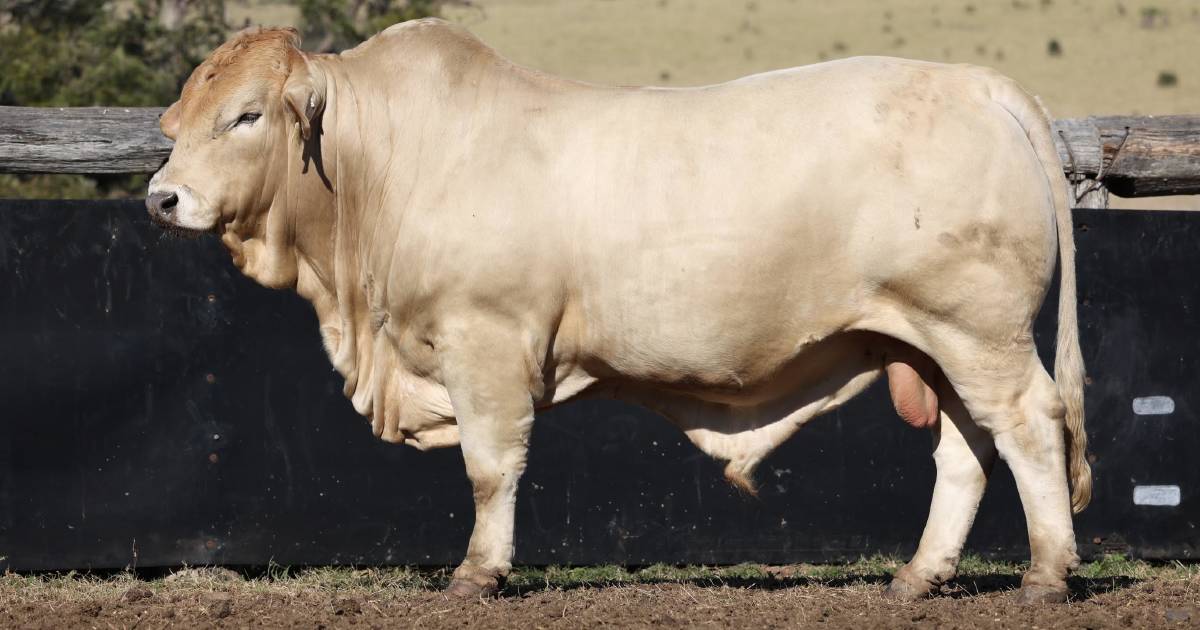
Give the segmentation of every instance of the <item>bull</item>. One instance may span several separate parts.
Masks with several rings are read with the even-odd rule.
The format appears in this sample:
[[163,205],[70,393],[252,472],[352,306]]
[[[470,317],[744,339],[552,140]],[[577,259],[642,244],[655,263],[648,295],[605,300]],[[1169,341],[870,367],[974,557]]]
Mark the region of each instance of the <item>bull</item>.
[[[324,345],[353,405],[381,439],[422,449],[460,445],[477,507],[469,546],[448,590],[467,597],[495,593],[512,567],[515,499],[536,411],[579,397],[612,397],[646,406],[675,423],[700,450],[725,462],[724,476],[750,492],[756,465],[813,417],[840,406],[884,373],[900,417],[934,431],[937,474],[928,520],[915,557],[897,573],[886,593],[901,600],[923,597],[952,576],[997,454],[1012,468],[1024,509],[1033,559],[1018,594],[1023,601],[1063,601],[1066,575],[1078,562],[1071,517],[1090,501],[1075,290],[1074,248],[1066,185],[1044,109],[1012,80],[986,68],[864,56],[750,76],[719,85],[683,89],[603,87],[556,77],[512,64],[460,27],[432,18],[396,25],[342,55],[305,54],[293,29],[253,29],[234,36],[197,67],[161,120],[161,131],[175,142],[169,160],[151,179],[146,206],[153,218],[174,230],[218,234],[239,270],[267,287],[294,289],[314,305]],[[1055,376],[1048,375],[1036,353],[1031,328],[1053,278],[1061,260]]]

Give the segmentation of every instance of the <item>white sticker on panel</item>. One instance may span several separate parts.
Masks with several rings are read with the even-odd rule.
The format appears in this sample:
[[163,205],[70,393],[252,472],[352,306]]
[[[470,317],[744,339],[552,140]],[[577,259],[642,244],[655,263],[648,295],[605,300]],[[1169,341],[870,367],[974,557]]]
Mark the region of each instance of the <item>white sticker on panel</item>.
[[1132,406],[1133,412],[1138,415],[1167,415],[1175,412],[1175,404],[1172,398],[1168,396],[1148,396],[1133,399]]
[[1181,491],[1179,485],[1140,485],[1134,487],[1133,498],[1134,505],[1151,506],[1178,506],[1181,498]]

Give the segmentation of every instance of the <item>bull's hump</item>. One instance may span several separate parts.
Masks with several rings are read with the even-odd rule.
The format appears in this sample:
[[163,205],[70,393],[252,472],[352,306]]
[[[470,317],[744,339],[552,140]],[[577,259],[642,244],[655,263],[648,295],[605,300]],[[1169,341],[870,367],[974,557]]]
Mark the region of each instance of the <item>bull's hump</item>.
[[343,57],[355,57],[377,53],[392,54],[412,54],[416,52],[422,52],[453,56],[460,56],[464,54],[483,54],[498,57],[499,55],[472,33],[464,28],[438,18],[425,18],[398,23],[391,26],[352,49],[343,53]]

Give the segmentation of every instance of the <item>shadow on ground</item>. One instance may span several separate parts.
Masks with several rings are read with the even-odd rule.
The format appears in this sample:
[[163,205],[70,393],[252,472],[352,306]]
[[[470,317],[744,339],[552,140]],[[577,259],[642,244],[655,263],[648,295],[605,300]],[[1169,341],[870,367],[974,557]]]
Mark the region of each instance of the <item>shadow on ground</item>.
[[[501,597],[510,597],[548,591],[563,591],[636,585],[688,585],[702,588],[725,587],[771,591],[807,587],[841,588],[850,586],[869,585],[885,586],[893,580],[891,575],[883,573],[832,578],[804,577],[764,578],[723,578],[705,577],[680,579],[664,578],[641,578],[634,582],[622,582],[600,579],[575,581],[569,584],[509,584],[502,590]],[[955,578],[941,587],[939,596],[959,598],[1013,591],[1021,587],[1021,577],[1017,575],[966,575]],[[1096,596],[1128,589],[1141,583],[1141,579],[1125,576],[1098,578],[1070,577],[1068,581],[1071,601],[1085,601]],[[444,588],[450,581],[431,581],[431,589]]]

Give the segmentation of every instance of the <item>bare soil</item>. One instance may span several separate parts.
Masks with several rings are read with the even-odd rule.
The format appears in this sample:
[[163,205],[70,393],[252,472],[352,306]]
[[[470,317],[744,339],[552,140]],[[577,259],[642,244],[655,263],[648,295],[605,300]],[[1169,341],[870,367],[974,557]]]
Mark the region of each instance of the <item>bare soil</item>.
[[546,582],[508,588],[500,599],[467,602],[448,598],[436,589],[443,580],[435,579],[420,586],[388,584],[387,580],[313,580],[265,579],[139,580],[128,576],[98,581],[6,577],[0,580],[0,628],[114,627],[371,627],[662,627],[976,628],[1135,628],[1200,626],[1200,574],[1192,570],[1156,572],[1147,577],[1072,578],[1072,602],[1062,605],[1021,606],[1014,602],[1012,590],[1020,583],[1015,574],[962,577],[937,597],[912,604],[893,603],[881,597],[888,575],[863,575],[847,578],[784,577],[792,571],[776,568],[764,579],[653,579],[610,585],[580,581],[565,587]]

